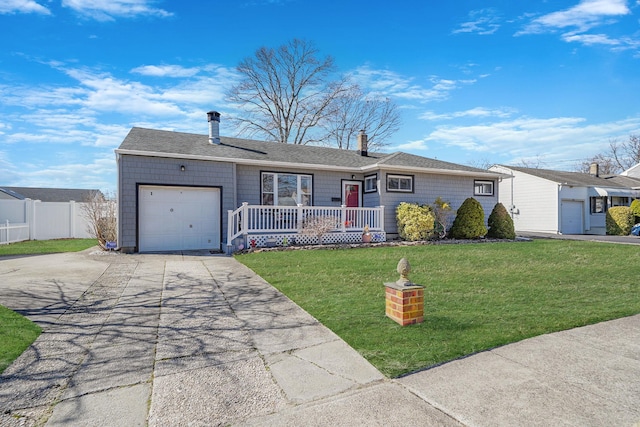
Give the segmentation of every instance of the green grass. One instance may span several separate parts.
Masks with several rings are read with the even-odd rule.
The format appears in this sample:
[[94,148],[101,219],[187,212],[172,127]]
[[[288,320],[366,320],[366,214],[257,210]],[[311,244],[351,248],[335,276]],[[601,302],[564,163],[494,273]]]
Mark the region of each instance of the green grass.
[[40,327],[26,318],[5,307],[0,305],[0,374],[40,335],[41,331]]
[[98,244],[96,239],[56,239],[54,240],[36,240],[0,245],[0,256],[13,255],[46,254],[50,253],[73,252],[82,251]]
[[[41,328],[26,318],[0,305],[0,373],[22,353],[41,333]],[[0,245],[0,256],[40,254],[81,251],[96,245],[96,239],[58,239],[54,240],[29,241]]]
[[[255,271],[341,337],[387,376],[394,377],[478,352],[534,336],[640,313],[640,291],[637,274],[640,263],[639,246],[574,241],[536,240],[531,242],[385,247],[356,249],[270,252],[238,255],[237,259]],[[425,286],[425,321],[421,324],[402,327],[385,316],[384,282],[397,281],[396,262],[405,256],[412,265],[411,281]]]

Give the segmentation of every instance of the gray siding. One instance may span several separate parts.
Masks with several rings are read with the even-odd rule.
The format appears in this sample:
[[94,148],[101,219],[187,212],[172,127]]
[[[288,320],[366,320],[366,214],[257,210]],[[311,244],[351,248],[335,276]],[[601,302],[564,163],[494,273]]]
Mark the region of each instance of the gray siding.
[[[137,217],[138,213],[137,198],[137,184],[169,185],[174,186],[208,186],[221,188],[221,222],[222,226],[221,233],[222,241],[226,240],[227,210],[235,209],[234,203],[233,178],[233,165],[229,163],[223,163],[207,161],[187,160],[154,157],[121,155],[119,159],[118,171],[119,221],[119,245],[125,250],[132,250],[137,247]],[[180,165],[185,165],[185,171],[181,171]]]
[[[342,180],[353,180],[352,175],[364,184],[364,174],[358,173],[310,170],[302,168],[275,168],[196,160],[186,160],[141,156],[121,155],[118,160],[119,230],[119,245],[125,250],[137,249],[137,217],[138,213],[137,198],[137,184],[144,184],[179,186],[205,186],[221,188],[221,225],[221,243],[226,243],[227,221],[227,211],[235,209],[244,202],[254,205],[260,204],[260,171],[283,172],[313,175],[313,198],[315,206],[341,206]],[[438,196],[451,203],[454,209],[458,208],[466,198],[473,196],[481,203],[485,211],[485,221],[498,199],[498,184],[494,184],[495,196],[474,196],[474,182],[474,178],[432,174],[414,174],[414,193],[395,193],[386,191],[386,171],[378,171],[378,192],[363,194],[363,205],[371,207],[385,205],[385,232],[393,234],[397,233],[395,210],[400,202],[410,202],[432,204]],[[179,169],[182,164],[187,169],[183,172]]]
[[[309,174],[313,176],[313,204],[317,206],[341,206],[341,201],[332,201],[333,198],[341,199],[342,188],[341,185],[342,180],[350,180],[353,173],[347,172],[338,172],[313,170],[292,168],[277,168],[237,165],[237,201],[240,206],[244,201],[252,205],[259,205],[261,202],[260,198],[261,186],[260,177],[262,172],[272,172],[302,174]],[[355,180],[362,180],[363,178],[360,173]]]
[[[425,204],[433,204],[438,197],[450,203],[454,211],[458,209],[465,199],[473,197],[482,205],[485,215],[485,224],[493,208],[498,201],[498,183],[494,181],[494,196],[474,196],[474,184],[475,178],[471,177],[431,174],[414,174],[414,193],[392,192],[386,192],[386,178],[387,172],[382,171],[379,175],[379,191],[381,200],[380,204],[385,206],[385,232],[392,234],[397,233],[397,226],[395,216],[395,211],[398,205],[402,202]],[[483,180],[487,178],[477,178]]]

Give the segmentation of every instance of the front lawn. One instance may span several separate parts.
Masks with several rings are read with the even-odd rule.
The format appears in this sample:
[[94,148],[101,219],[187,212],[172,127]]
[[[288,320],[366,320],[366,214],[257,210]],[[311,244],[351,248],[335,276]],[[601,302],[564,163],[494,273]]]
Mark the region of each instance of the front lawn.
[[[639,246],[575,241],[536,240],[531,242],[517,242],[384,247],[355,249],[266,252],[238,255],[237,259],[252,269],[342,338],[387,376],[395,377],[474,353],[542,334],[640,313],[640,289],[637,276],[640,254]],[[397,281],[396,265],[403,256],[412,264],[411,281],[425,286],[425,321],[421,324],[402,327],[385,316],[384,282]]]
[[0,256],[14,255],[43,254],[69,252],[76,252],[84,250],[97,245],[97,239],[56,239],[52,240],[36,240],[13,243],[0,245]]
[[26,318],[1,305],[0,306],[0,373],[20,355],[41,333],[41,328],[37,325]]

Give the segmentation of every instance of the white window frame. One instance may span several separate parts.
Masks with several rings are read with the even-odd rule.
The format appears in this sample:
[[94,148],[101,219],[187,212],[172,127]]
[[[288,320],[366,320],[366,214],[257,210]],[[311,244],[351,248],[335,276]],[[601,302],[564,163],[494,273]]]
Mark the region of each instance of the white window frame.
[[[296,177],[296,195],[295,204],[312,205],[313,201],[312,194],[313,196],[313,176],[314,175],[282,172],[261,172],[260,178],[260,203],[265,205],[264,198],[265,194],[272,194],[273,198],[273,206],[280,206],[279,193],[278,188],[279,176],[290,175]],[[264,177],[268,175],[272,176],[273,182],[273,192],[265,192],[264,185]],[[304,192],[302,184],[303,178],[308,178],[309,180],[308,191]]]
[[364,187],[364,192],[367,193],[377,192],[378,187],[377,182],[377,174],[373,174],[375,175],[371,175],[365,176]]
[[[495,185],[494,181],[488,180],[474,180],[474,195],[479,196],[493,196],[495,191]],[[487,190],[488,187],[488,192]]]
[[625,206],[629,206],[630,204],[630,197],[626,196],[611,196],[608,204],[610,207]]
[[590,214],[603,214],[607,212],[608,206],[608,201],[606,196],[598,196],[594,197],[590,197]]
[[[386,179],[386,188],[387,192],[394,192],[413,193],[414,189],[414,175],[387,174]],[[396,179],[398,183],[396,188],[391,188],[390,183]],[[409,188],[405,185],[404,189],[402,183],[403,182],[407,183]]]

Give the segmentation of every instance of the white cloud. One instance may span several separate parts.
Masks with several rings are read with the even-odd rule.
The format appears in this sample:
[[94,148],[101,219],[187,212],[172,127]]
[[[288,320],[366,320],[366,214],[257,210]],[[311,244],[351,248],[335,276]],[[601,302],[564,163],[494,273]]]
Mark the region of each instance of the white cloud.
[[596,26],[606,23],[609,18],[629,14],[630,11],[626,4],[626,0],[583,0],[577,5],[568,9],[551,13],[534,19],[520,34],[535,33],[539,33],[560,28],[574,27],[580,32],[584,32]]
[[393,97],[407,101],[414,101],[423,103],[448,99],[451,92],[464,85],[474,84],[476,80],[472,79],[460,80],[444,79],[437,76],[433,76],[429,77],[430,88],[419,83],[415,83],[415,79],[404,77],[394,72],[386,70],[374,70],[367,66],[363,66],[358,68],[351,73],[352,78],[375,96]]
[[[105,191],[113,192],[115,189],[110,178],[116,167],[115,157],[112,152],[108,154],[99,154],[93,157],[86,158],[86,161],[80,162],[64,162],[64,159],[57,163],[47,167],[43,167],[36,165],[26,170],[13,171],[17,174],[13,177],[12,181],[19,182],[21,186],[44,187],[75,188],[96,188]],[[73,156],[72,152],[69,156]]]
[[2,0],[0,3],[0,14],[28,13],[35,13],[47,15],[50,15],[51,13],[49,9],[36,2],[32,0]]
[[589,34],[588,32],[597,27],[615,24],[617,18],[630,14],[631,10],[627,6],[627,0],[581,0],[579,4],[568,9],[547,14],[534,19],[515,35],[554,33],[558,31],[562,32],[561,38],[566,42],[573,43],[580,43],[586,46],[609,46],[611,50],[618,51],[640,48],[640,40],[629,36],[615,37],[601,32],[597,34]]
[[192,77],[200,72],[200,68],[195,67],[187,68],[177,65],[147,65],[133,68],[131,72],[147,76],[164,77]]
[[[88,68],[70,68],[64,63],[49,61],[48,65],[54,70],[71,78],[72,82],[66,86],[41,84],[37,85],[0,85],[0,108],[4,113],[0,121],[1,148],[11,147],[5,159],[0,159],[0,182],[18,182],[22,185],[71,187],[80,184],[94,188],[113,190],[115,165],[113,149],[120,144],[132,126],[139,126],[207,134],[206,111],[213,109],[225,112],[224,92],[237,77],[233,69],[205,63],[198,68],[203,75],[176,79],[161,79],[140,75],[135,79],[124,79],[112,74]],[[227,136],[235,132],[227,124],[223,131]],[[101,158],[100,162],[90,160],[97,156]],[[30,155],[19,154],[27,149]],[[50,159],[51,153],[55,153],[56,159]],[[14,166],[4,168],[5,163]],[[12,160],[8,155],[16,156]]]
[[607,35],[601,34],[576,34],[568,33],[563,35],[563,40],[570,42],[578,42],[587,45],[596,45],[594,44],[617,46],[621,44],[620,40],[610,39]]
[[500,28],[501,20],[494,9],[489,8],[487,9],[482,9],[469,12],[468,16],[469,20],[463,23],[456,29],[452,31],[453,34],[464,33],[473,33],[483,35],[489,35],[495,33]]
[[582,34],[566,33],[561,37],[567,42],[577,42],[588,46],[599,45],[610,46],[613,51],[622,51],[632,49],[640,49],[640,40],[636,40],[628,37],[622,37],[617,39],[611,38],[604,34]]
[[424,120],[449,120],[459,118],[474,118],[497,117],[505,118],[511,116],[516,110],[507,108],[497,109],[489,109],[482,107],[475,107],[475,108],[463,111],[441,114],[437,114],[432,111],[426,111],[417,118]]
[[493,155],[497,153],[503,157],[509,157],[516,160],[524,158],[534,158],[544,152],[545,158],[555,161],[563,161],[587,158],[605,150],[610,139],[640,132],[640,117],[631,118],[613,122],[592,124],[580,117],[562,117],[545,119],[537,118],[521,117],[516,119],[486,124],[438,126],[424,138],[398,147],[402,150],[427,150],[439,145],[461,148],[468,151]]
[[101,21],[112,21],[116,18],[130,18],[142,15],[159,17],[163,18],[172,16],[173,14],[163,9],[155,8],[150,5],[155,2],[148,0],[62,0],[62,5],[69,8],[86,17]]

